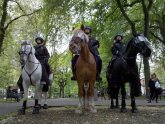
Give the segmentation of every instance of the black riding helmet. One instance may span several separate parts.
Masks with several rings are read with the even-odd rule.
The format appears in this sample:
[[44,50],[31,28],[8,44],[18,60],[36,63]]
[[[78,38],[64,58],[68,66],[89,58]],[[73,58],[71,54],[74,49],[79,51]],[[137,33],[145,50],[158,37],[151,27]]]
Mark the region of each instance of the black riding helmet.
[[85,25],[84,30],[88,29],[90,32],[91,33],[92,32],[92,28],[90,26],[86,26]]
[[36,36],[35,41],[38,45],[37,40],[40,40],[42,44],[44,41],[45,40],[41,37],[37,37]]
[[123,39],[123,35],[121,33],[117,33],[115,37],[114,38],[115,41],[117,36],[121,36],[121,41]]

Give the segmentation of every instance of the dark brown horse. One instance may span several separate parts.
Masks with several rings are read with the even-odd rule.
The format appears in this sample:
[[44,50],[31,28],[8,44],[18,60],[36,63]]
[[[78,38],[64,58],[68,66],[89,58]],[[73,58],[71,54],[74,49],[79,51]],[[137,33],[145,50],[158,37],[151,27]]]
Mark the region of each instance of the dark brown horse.
[[96,77],[96,64],[94,56],[93,56],[88,47],[88,37],[84,32],[84,27],[82,24],[81,29],[78,29],[74,30],[74,34],[70,42],[69,47],[70,51],[73,53],[80,54],[76,64],[76,77],[78,85],[78,89],[79,103],[78,110],[75,111],[78,113],[82,113],[82,107],[87,108],[92,112],[97,112],[97,111],[94,105],[94,88]]

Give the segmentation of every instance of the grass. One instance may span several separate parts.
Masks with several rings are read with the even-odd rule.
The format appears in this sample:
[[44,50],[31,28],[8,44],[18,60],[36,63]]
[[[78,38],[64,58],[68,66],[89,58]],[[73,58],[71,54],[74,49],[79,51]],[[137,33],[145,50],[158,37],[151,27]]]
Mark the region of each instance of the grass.
[[10,114],[1,115],[0,118],[0,123],[4,122],[4,121],[9,119],[10,118],[17,115],[15,114],[17,113],[8,113]]

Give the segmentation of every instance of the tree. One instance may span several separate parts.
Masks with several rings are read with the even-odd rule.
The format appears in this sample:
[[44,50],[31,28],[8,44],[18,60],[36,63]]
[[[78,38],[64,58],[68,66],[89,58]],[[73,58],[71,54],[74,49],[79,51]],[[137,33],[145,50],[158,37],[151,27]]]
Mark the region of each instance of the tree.
[[[129,16],[128,15],[126,10],[130,10],[129,9],[128,7],[132,7],[135,6],[135,5],[140,3],[142,5],[143,15],[143,23],[141,23],[141,26],[142,28],[144,24],[144,27],[143,32],[146,37],[149,37],[149,27],[150,15],[149,13],[153,4],[153,0],[143,1],[145,0],[136,0],[131,3],[129,3],[126,1],[121,2],[121,0],[116,0],[117,4],[120,9],[120,10],[127,21],[131,27],[132,34],[135,36],[137,35],[137,31],[136,26],[137,21],[135,21],[131,20]],[[150,76],[150,69],[149,62],[147,57],[143,57],[144,70],[145,78],[145,83],[146,81],[145,86],[147,90],[148,88],[148,83]]]
[[[22,8],[20,4],[16,1],[12,0],[3,0],[2,5],[2,14],[0,20],[0,55],[3,50],[2,48],[6,33],[7,30],[10,25],[17,20],[23,17],[32,15],[33,14],[39,11],[40,9],[34,11],[30,13],[25,13],[25,12]],[[10,20],[7,20],[8,16],[9,16],[8,11],[8,6],[9,2],[15,2],[17,4],[21,11],[23,11],[23,14],[20,15]]]

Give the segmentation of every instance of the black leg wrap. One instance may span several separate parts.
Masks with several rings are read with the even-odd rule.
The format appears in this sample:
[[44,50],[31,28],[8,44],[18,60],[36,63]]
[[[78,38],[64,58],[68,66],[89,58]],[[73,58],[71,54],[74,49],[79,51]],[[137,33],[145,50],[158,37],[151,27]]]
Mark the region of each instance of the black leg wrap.
[[22,108],[18,110],[18,114],[20,115],[24,115],[25,114],[26,106],[27,108],[26,104],[27,106],[27,100],[23,101],[23,107]]
[[23,108],[26,109],[27,107],[27,101],[23,101]]
[[35,99],[35,106],[39,105],[38,104],[38,99]]

